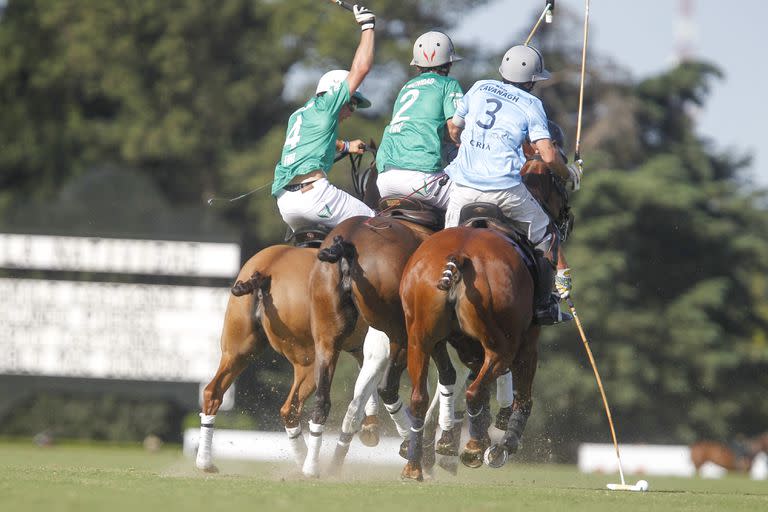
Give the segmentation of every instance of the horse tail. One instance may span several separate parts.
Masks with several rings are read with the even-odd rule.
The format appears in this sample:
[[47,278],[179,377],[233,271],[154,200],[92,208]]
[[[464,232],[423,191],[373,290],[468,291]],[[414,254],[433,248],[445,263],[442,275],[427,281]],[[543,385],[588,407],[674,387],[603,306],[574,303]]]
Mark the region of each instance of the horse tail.
[[351,291],[351,281],[350,274],[353,260],[356,256],[356,248],[352,243],[345,241],[341,235],[334,236],[333,242],[330,246],[319,251],[317,257],[320,261],[332,263],[340,262],[341,279],[342,289],[346,292]]
[[438,289],[445,291],[451,290],[455,284],[456,284],[461,280],[462,274],[461,270],[465,261],[465,255],[450,254],[448,257],[441,277],[437,285]]
[[244,281],[238,280],[231,289],[231,293],[235,296],[238,297],[257,292],[260,298],[263,291],[266,291],[272,278],[272,277],[264,275],[259,272],[255,272],[248,280]]

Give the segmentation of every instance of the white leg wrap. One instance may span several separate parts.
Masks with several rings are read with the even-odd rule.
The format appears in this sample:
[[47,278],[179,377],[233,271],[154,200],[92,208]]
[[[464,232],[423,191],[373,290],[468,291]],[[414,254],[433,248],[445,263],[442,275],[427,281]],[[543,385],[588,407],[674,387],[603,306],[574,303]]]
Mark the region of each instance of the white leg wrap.
[[305,460],[307,453],[307,445],[302,434],[302,428],[300,424],[299,426],[290,428],[285,426],[285,429],[291,450],[298,467],[301,468]]
[[404,406],[400,398],[394,404],[385,404],[385,406],[395,424],[399,434],[404,439],[408,439],[411,425],[409,420],[406,414]]
[[196,468],[204,470],[213,467],[212,452],[212,441],[214,430],[215,415],[207,415],[203,413],[200,413],[201,425],[198,449],[196,459]]
[[324,425],[314,423],[310,420],[309,424],[310,434],[308,442],[308,450],[306,458],[303,465],[302,472],[305,476],[312,477],[319,477],[319,455],[322,442],[322,434],[324,429]]
[[440,427],[443,431],[447,431],[453,429],[455,408],[454,385],[443,385],[438,383],[437,390],[439,397],[439,413],[438,420]]
[[379,399],[377,391],[376,392],[375,388],[371,395],[366,404],[365,409],[365,416],[377,416],[379,409]]
[[[369,327],[363,346],[364,359],[355,386],[353,398],[348,407],[347,412],[342,423],[342,432],[347,434],[359,431],[364,413],[368,411],[368,404],[373,400],[373,414],[377,413],[377,403],[372,397],[376,394],[376,388],[380,381],[387,363],[389,350],[389,340],[385,333]],[[362,404],[366,404],[364,409]]]
[[508,372],[498,377],[496,381],[496,396],[499,407],[502,408],[511,406],[513,402],[514,396],[513,380],[511,372]]

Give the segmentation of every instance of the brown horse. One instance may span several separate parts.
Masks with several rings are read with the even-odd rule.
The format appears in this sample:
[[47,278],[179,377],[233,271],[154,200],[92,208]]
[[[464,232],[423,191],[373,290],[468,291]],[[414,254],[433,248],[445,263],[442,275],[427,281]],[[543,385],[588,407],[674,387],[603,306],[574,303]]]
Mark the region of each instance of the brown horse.
[[[408,369],[413,387],[410,412],[413,425],[407,463],[402,473],[403,478],[422,480],[423,419],[429,400],[426,385],[428,360],[434,349],[449,339],[476,378],[466,391],[470,438],[460,458],[468,467],[480,467],[485,452],[486,462],[495,468],[503,465],[509,453],[517,451],[532,405],[532,386],[538,357],[537,346],[540,327],[532,322],[534,279],[527,265],[524,251],[517,249],[505,234],[497,230],[456,227],[435,234],[417,249],[404,271],[400,290],[408,334]],[[529,149],[529,160],[521,171],[525,184],[554,220],[562,240],[568,234],[571,223],[564,186]],[[487,430],[490,425],[489,382],[511,369],[516,393],[505,433],[500,444],[491,447]]]
[[698,441],[690,445],[690,451],[691,461],[699,474],[704,463],[710,462],[722,467],[727,470],[745,472],[750,470],[755,456],[761,452],[768,453],[768,432],[757,437],[729,444],[707,440]]
[[[313,423],[320,425],[325,424],[330,406],[330,388],[337,358],[351,328],[362,318],[375,329],[387,335],[366,339],[366,353],[376,353],[375,360],[366,358],[357,384],[375,394],[378,381],[383,380],[379,392],[383,403],[393,418],[401,435],[407,438],[409,425],[399,397],[399,380],[405,368],[405,351],[406,331],[399,293],[400,277],[407,261],[415,249],[435,230],[402,217],[378,216],[373,218],[359,217],[348,219],[337,226],[322,245],[318,256],[322,261],[335,264],[320,264],[313,269],[310,281],[312,300],[312,330],[315,337],[318,373],[316,403],[312,418]],[[338,470],[346,454],[351,439],[358,427],[361,409],[350,404],[334,457],[333,469]],[[441,381],[455,382],[455,373],[444,345],[435,354]],[[426,216],[438,220],[435,213],[421,212]],[[361,383],[362,375],[367,375],[367,382]],[[377,343],[379,349],[369,346]]]

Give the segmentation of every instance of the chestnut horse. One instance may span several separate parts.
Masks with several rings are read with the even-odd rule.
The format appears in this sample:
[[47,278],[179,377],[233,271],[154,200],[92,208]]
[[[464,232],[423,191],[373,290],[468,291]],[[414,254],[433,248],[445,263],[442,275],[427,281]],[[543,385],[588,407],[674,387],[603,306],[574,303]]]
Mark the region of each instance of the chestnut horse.
[[[458,227],[436,233],[422,244],[411,257],[404,271],[400,290],[408,337],[408,370],[413,386],[410,413],[413,424],[407,462],[402,474],[403,478],[422,480],[423,424],[429,399],[426,384],[429,357],[435,348],[449,340],[476,377],[466,392],[470,437],[461,456],[462,463],[470,467],[480,467],[485,452],[487,462],[495,468],[503,465],[509,453],[517,451],[532,405],[532,386],[537,363],[540,326],[533,323],[534,278],[526,263],[525,252],[516,248],[505,233],[493,229]],[[564,185],[529,148],[526,154],[530,158],[521,172],[528,188],[554,220],[563,240],[572,226]],[[512,371],[515,393],[511,414],[501,443],[491,447],[487,431],[490,425],[489,384],[508,370]]]
[[[310,322],[309,274],[317,260],[317,248],[276,245],[264,249],[249,259],[240,270],[226,309],[221,339],[222,354],[216,374],[204,390],[200,439],[196,462],[198,468],[208,472],[217,471],[212,459],[212,439],[215,416],[221,406],[224,394],[251,361],[268,344],[292,364],[294,379],[288,396],[280,412],[296,462],[300,466],[304,463],[307,447],[301,431],[301,414],[304,402],[315,389],[315,351]],[[358,173],[362,155],[350,155],[351,169],[356,191],[369,202],[374,189],[368,181],[374,166]],[[372,413],[365,418],[367,436],[361,438],[365,445],[373,446],[378,443],[377,397],[371,396],[366,408]],[[363,354],[356,349],[361,345],[367,326],[361,321],[350,327],[348,343],[341,348],[348,349],[362,366]],[[372,140],[368,147],[375,152],[375,145]],[[317,232],[310,232],[306,236],[311,239]],[[345,155],[337,155],[336,162]]]
[[690,458],[698,474],[705,463],[710,462],[722,467],[730,471],[739,471],[744,472],[749,471],[756,455],[761,452],[768,453],[768,432],[755,438],[744,440],[737,445],[706,440],[698,441],[690,445]]
[[[201,437],[196,462],[197,467],[207,472],[215,472],[211,451],[214,418],[222,402],[224,394],[238,376],[267,344],[289,361],[293,367],[293,383],[287,398],[280,412],[295,459],[299,465],[303,464],[307,448],[301,432],[300,418],[304,402],[315,389],[315,349],[310,326],[308,277],[317,260],[317,249],[280,245],[264,248],[245,263],[239,273],[227,306],[221,340],[222,355],[216,374],[204,390],[203,399]],[[349,344],[354,347],[361,343],[367,326],[360,322],[353,327]],[[368,423],[377,423],[377,418],[370,417]],[[360,364],[362,355],[354,353]]]

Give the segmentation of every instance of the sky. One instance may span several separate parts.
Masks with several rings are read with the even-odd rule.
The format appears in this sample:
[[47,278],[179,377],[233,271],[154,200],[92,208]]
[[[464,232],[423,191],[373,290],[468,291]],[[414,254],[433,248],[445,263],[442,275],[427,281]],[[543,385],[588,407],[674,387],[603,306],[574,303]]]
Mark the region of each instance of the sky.
[[[724,79],[711,82],[710,100],[698,114],[698,134],[711,138],[718,151],[732,151],[739,155],[750,153],[754,158],[746,173],[759,186],[768,188],[768,149],[764,144],[768,114],[768,68],[764,54],[768,46],[768,2],[761,0],[747,0],[729,3],[712,0],[688,0],[691,7],[693,24],[692,56],[714,63],[725,73]],[[675,60],[681,26],[680,6],[683,0],[591,0],[590,5],[588,55],[609,56],[629,70],[634,78],[641,79],[669,68]],[[491,0],[488,4],[469,12],[451,34],[460,54],[462,43],[476,42],[487,45],[488,51],[497,51],[500,59],[510,34],[528,33],[546,2],[539,0]],[[585,0],[557,0],[553,23],[558,23],[558,11],[567,9],[578,14],[583,19]],[[580,31],[572,35],[579,43],[583,37]]]

